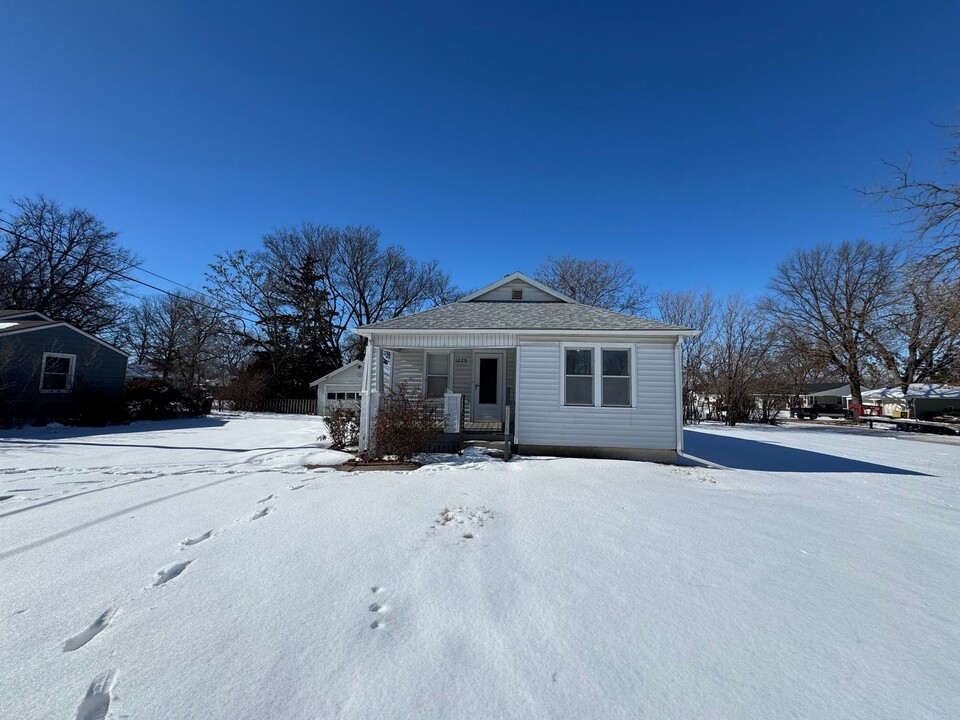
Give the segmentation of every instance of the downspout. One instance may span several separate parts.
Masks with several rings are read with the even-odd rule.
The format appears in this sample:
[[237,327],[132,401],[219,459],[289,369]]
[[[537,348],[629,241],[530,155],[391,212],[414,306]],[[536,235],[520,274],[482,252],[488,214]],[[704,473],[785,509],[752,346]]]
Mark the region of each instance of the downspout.
[[369,427],[370,405],[370,384],[371,362],[371,347],[368,341],[365,351],[363,363],[363,374],[361,386],[361,406],[360,451],[365,452],[369,447]]
[[676,424],[676,448],[678,455],[683,454],[683,431],[682,362],[682,337],[678,335],[675,347],[675,402]]

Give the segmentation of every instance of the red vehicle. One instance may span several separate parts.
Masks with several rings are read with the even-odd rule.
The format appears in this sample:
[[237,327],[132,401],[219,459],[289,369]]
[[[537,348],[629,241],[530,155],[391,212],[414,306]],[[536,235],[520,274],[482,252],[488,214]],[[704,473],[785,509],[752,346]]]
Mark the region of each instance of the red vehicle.
[[859,403],[851,403],[848,408],[850,411],[855,412],[859,417],[868,416],[882,416],[882,406],[878,404],[876,405],[867,405]]

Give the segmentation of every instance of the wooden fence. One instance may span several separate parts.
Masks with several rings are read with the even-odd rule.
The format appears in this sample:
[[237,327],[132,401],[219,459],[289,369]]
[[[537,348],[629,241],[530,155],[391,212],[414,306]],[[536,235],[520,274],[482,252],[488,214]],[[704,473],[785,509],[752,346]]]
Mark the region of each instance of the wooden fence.
[[317,413],[317,400],[315,396],[310,398],[276,398],[264,400],[257,405],[256,411],[277,413],[294,414],[308,414],[312,415]]

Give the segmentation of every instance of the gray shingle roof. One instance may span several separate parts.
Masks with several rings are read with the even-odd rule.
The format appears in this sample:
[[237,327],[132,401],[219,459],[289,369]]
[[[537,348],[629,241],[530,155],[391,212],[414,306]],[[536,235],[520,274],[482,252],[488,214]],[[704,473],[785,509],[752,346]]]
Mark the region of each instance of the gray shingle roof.
[[549,302],[472,302],[457,302],[418,313],[364,326],[360,331],[401,330],[485,330],[508,331],[543,330],[572,331],[666,331],[689,332],[690,328],[662,323],[654,320],[618,313],[579,303]]

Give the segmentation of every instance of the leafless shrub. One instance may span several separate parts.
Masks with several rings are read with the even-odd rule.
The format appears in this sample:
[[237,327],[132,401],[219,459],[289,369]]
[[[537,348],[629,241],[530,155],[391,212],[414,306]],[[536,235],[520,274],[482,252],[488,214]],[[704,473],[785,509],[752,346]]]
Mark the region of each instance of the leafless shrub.
[[397,388],[387,390],[380,402],[373,431],[373,441],[375,456],[381,458],[394,455],[398,461],[407,461],[427,444],[439,437],[444,425],[443,408],[428,401],[420,390],[400,384]]
[[334,450],[357,446],[359,442],[359,411],[352,407],[337,407],[330,414],[326,421]]

